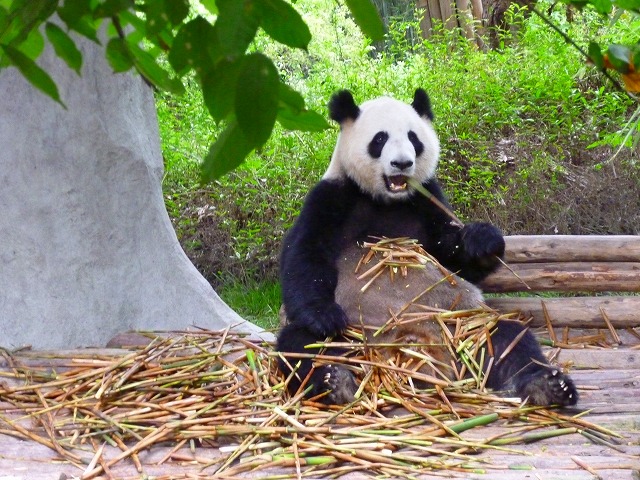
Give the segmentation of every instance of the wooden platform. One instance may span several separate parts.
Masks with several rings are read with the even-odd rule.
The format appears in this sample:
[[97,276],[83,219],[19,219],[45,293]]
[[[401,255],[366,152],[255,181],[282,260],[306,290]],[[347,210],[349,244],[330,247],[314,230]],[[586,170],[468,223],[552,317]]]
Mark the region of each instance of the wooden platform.
[[[565,292],[569,290],[587,291],[598,295],[573,298],[493,298],[487,303],[505,313],[518,308],[530,316],[532,329],[555,347],[545,347],[546,356],[569,371],[578,388],[580,398],[577,408],[562,411],[566,415],[578,415],[585,425],[594,424],[610,430],[620,436],[594,436],[591,429],[574,428],[566,434],[526,443],[527,423],[503,418],[486,426],[469,429],[460,436],[476,445],[509,432],[522,431],[523,441],[503,447],[486,448],[461,463],[459,470],[424,470],[407,478],[435,479],[450,478],[493,480],[546,480],[565,479],[640,480],[640,295],[640,237],[622,237],[512,237],[507,239],[507,260],[518,275],[502,270],[485,282],[484,289],[493,292],[528,290]],[[155,480],[226,478],[298,478],[295,462],[233,475],[216,475],[212,464],[227,456],[229,451],[212,432],[204,442],[192,441],[180,446],[174,442],[150,443],[151,448],[141,448],[134,463],[134,456],[122,454],[130,445],[110,445],[105,437],[96,436],[72,451],[77,457],[75,464],[62,458],[48,438],[48,434],[20,410],[20,398],[3,396],[2,391],[25,381],[14,377],[10,362],[33,368],[61,370],[73,365],[72,358],[125,357],[130,351],[123,349],[88,349],[79,351],[36,352],[24,351],[0,358],[0,480],[48,480],[80,478]],[[371,478],[361,469],[349,472],[349,461],[342,461],[344,479]],[[375,453],[399,458],[404,452],[402,448],[389,453],[382,447]],[[23,440],[32,431],[38,431],[39,441]],[[96,474],[95,464],[109,466]],[[322,477],[311,470],[304,478]],[[428,459],[436,456],[423,451],[419,454]],[[120,456],[126,457],[121,461],[111,462]],[[611,289],[624,294],[610,294]]]
[[[639,480],[640,474],[640,342],[624,332],[619,332],[625,345],[613,348],[547,349],[547,354],[553,354],[560,364],[572,365],[570,371],[579,388],[580,398],[579,408],[565,413],[587,412],[583,419],[621,434],[615,444],[594,442],[579,433],[574,433],[526,444],[511,445],[504,450],[484,451],[473,458],[485,473],[426,472],[419,478],[456,478],[501,480],[524,479],[602,479]],[[55,450],[31,441],[20,440],[9,434],[6,423],[0,421],[0,474],[0,479],[45,480],[82,477],[83,471],[94,456],[94,449],[89,443],[77,451],[85,465],[81,468],[63,461]],[[165,459],[176,445],[155,445],[139,454],[141,465],[137,467],[129,458],[109,468],[110,476],[104,475],[93,478],[133,479],[154,478],[162,479],[213,478],[211,469],[203,468],[226,454],[218,448],[197,445],[192,449],[186,445]],[[30,366],[63,364],[65,358],[104,354],[105,350],[89,349],[81,352],[24,352],[16,355],[15,359]],[[491,437],[508,430],[505,423],[471,429],[463,438],[474,439]],[[242,478],[261,478],[280,475],[295,479],[295,467],[287,467],[243,474]],[[102,459],[111,459],[122,453],[117,447],[105,445]],[[15,411],[0,398],[0,418],[7,418],[6,410]],[[364,473],[349,473],[343,478],[364,478]],[[7,417],[14,420],[18,417],[14,412]],[[10,371],[5,364],[0,372]],[[96,439],[99,446],[103,439]],[[30,422],[22,422],[28,428]]]

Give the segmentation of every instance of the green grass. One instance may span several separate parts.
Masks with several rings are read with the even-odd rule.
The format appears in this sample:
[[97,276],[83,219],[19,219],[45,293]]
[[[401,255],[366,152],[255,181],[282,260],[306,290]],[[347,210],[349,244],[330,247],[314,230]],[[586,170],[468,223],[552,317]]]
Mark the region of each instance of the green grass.
[[[350,20],[344,8],[332,0],[304,0],[296,4],[314,33],[308,52],[294,52],[260,38],[254,45],[274,58],[283,78],[304,94],[307,105],[326,115],[326,103],[335,90],[350,88],[359,102],[384,94],[410,101],[415,88],[424,87],[432,98],[436,129],[443,144],[439,176],[461,219],[493,220],[507,233],[544,233],[564,212],[564,200],[553,199],[576,184],[576,168],[590,169],[608,156],[608,146],[587,149],[593,143],[613,136],[623,126],[631,104],[624,95],[611,89],[578,53],[534,16],[527,20],[523,35],[507,49],[482,53],[457,33],[441,30],[429,42],[408,43],[402,32],[415,21],[395,22],[384,51],[374,49]],[[163,185],[168,210],[187,252],[205,248],[197,234],[201,228],[218,228],[222,233],[216,236],[226,249],[212,281],[224,300],[246,317],[272,325],[276,320],[280,302],[277,284],[277,260],[280,240],[295,218],[307,192],[326,170],[338,129],[315,133],[288,132],[276,126],[271,139],[238,169],[205,188],[199,184],[199,163],[218,132],[195,88],[188,88],[184,98],[156,97],[166,171]],[[556,6],[553,16],[567,32],[583,44],[595,35],[613,35],[596,16],[578,13],[570,25],[562,20],[563,7]],[[631,38],[640,22],[629,17],[615,27]],[[638,168],[626,154],[619,160],[618,170],[637,172]],[[204,223],[199,211],[206,205],[209,223]]]
[[247,284],[236,281],[232,281],[221,286],[217,292],[224,301],[240,315],[244,318],[267,330],[275,330],[279,324],[278,312],[280,307],[280,285],[276,282],[271,282],[253,283]]

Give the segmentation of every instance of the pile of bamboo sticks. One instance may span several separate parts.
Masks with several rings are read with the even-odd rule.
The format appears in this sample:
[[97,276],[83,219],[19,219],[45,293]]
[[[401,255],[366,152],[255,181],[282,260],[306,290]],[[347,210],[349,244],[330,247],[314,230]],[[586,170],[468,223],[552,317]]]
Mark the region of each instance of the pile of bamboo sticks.
[[[303,391],[291,396],[286,390],[287,379],[278,372],[276,362],[279,355],[270,346],[252,343],[241,335],[225,331],[176,332],[167,337],[156,337],[147,347],[121,355],[70,358],[59,371],[23,367],[7,357],[12,367],[2,375],[12,377],[0,383],[0,432],[43,444],[57,452],[62,458],[82,468],[85,480],[106,474],[119,462],[131,462],[143,471],[138,455],[144,450],[169,442],[172,448],[162,461],[182,459],[186,448],[218,448],[217,461],[202,461],[203,472],[229,478],[259,470],[265,478],[272,472],[279,477],[334,476],[356,471],[406,478],[429,470],[482,471],[482,463],[474,454],[485,449],[512,449],[511,445],[554,436],[579,433],[593,441],[610,445],[617,435],[579,417],[535,407],[522,406],[517,399],[502,398],[461,383],[442,383],[421,391],[402,377],[414,374],[379,358],[325,358],[318,356],[317,360],[341,361],[355,369],[361,385],[357,400],[350,405],[329,407],[305,400]],[[465,439],[465,433],[490,423],[504,426],[503,433],[478,440]],[[119,447],[121,454],[108,459],[102,454],[105,443]],[[88,447],[92,453],[89,459],[82,454]],[[373,350],[362,348],[362,356]]]

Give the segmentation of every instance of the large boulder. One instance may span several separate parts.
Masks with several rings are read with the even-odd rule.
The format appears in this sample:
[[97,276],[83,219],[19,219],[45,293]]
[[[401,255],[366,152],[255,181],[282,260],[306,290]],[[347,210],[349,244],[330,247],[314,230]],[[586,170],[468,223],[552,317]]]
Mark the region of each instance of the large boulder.
[[54,77],[67,110],[35,89],[13,68],[0,71],[0,244],[0,346],[11,349],[29,344],[35,348],[67,348],[104,345],[115,334],[129,330],[181,330],[193,325],[217,330],[233,324],[237,329],[255,333],[259,329],[237,315],[217,295],[186,257],[178,242],[164,206],[161,188],[163,165],[152,91],[138,75],[113,73],[104,58],[102,47],[79,39],[85,63],[80,78],[48,49],[38,62]]

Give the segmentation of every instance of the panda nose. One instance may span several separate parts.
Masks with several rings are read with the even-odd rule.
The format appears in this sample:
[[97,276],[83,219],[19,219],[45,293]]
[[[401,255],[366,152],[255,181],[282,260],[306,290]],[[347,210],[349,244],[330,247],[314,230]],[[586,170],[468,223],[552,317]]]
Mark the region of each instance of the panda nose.
[[403,171],[409,168],[413,165],[413,161],[409,160],[395,160],[391,162],[391,166],[392,166],[402,171]]

